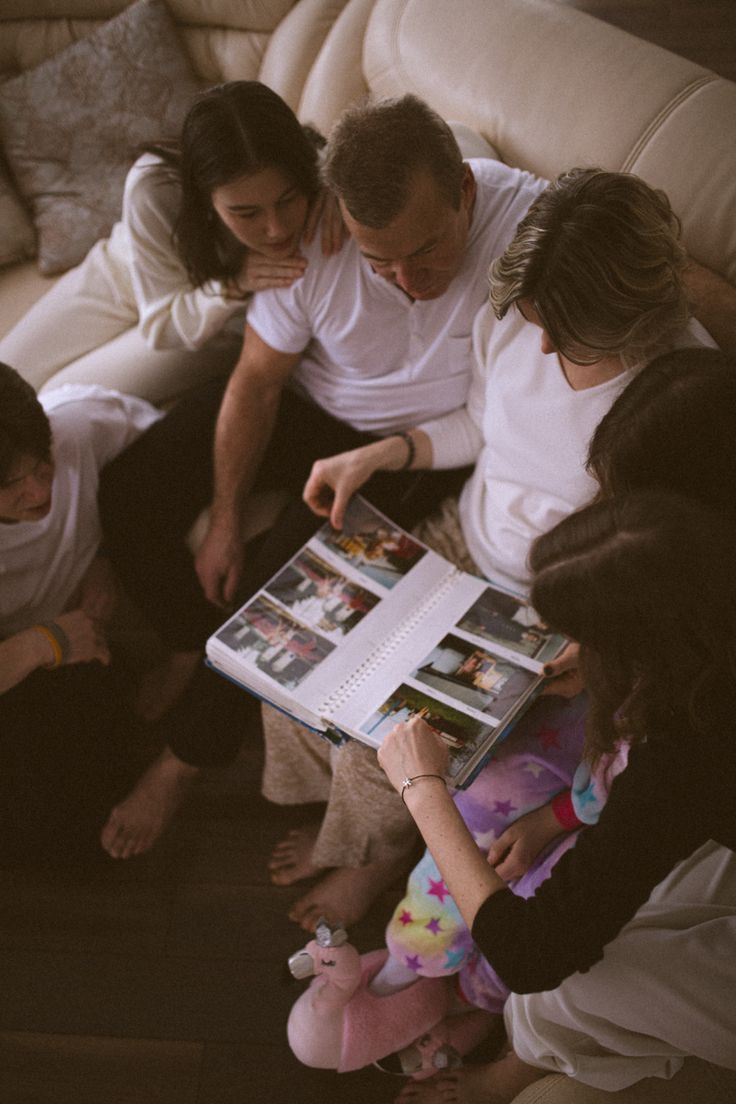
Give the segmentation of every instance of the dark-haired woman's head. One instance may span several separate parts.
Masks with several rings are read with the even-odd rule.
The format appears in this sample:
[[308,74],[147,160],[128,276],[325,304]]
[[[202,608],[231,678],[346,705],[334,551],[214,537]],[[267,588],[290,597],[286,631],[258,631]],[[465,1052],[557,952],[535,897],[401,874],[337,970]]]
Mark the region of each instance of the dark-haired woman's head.
[[176,227],[176,240],[195,286],[214,278],[237,276],[245,248],[276,257],[295,253],[310,203],[319,192],[318,149],[322,141],[318,134],[302,126],[289,106],[267,86],[257,81],[234,81],[211,88],[197,97],[184,122],[176,161],[182,188],[182,207]]
[[736,357],[711,348],[684,348],[661,355],[644,368],[627,386],[597,427],[590,444],[587,467],[600,486],[603,497],[647,488],[669,490],[698,499],[736,521]]
[[736,574],[733,569],[735,531],[732,522],[697,501],[665,491],[642,491],[596,502],[568,516],[535,542],[529,555],[533,576],[531,601],[543,619],[581,644],[581,669],[591,696],[589,751],[593,758],[602,751],[611,749],[619,735],[635,739],[660,736],[675,718],[685,717],[695,726],[705,723],[724,685],[733,703],[736,674]]

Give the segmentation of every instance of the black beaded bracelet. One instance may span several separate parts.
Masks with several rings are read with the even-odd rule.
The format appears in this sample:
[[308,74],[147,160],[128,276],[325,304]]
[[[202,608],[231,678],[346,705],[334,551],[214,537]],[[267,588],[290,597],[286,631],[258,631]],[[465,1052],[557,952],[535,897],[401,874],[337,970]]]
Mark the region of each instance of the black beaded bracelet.
[[410,469],[415,459],[416,453],[415,443],[409,431],[396,431],[395,435],[399,437],[406,443],[408,450],[407,458],[398,470],[403,471]]

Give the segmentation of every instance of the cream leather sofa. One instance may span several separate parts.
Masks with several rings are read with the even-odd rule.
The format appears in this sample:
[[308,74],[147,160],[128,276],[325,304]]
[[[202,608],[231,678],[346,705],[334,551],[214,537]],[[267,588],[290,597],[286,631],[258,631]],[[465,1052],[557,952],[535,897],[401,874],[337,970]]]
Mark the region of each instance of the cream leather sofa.
[[[343,106],[369,93],[379,98],[414,91],[447,118],[464,123],[490,141],[504,160],[548,177],[577,164],[636,172],[668,193],[682,221],[685,244],[694,257],[736,283],[736,84],[554,0],[287,0],[167,0],[198,73],[207,81],[259,77],[278,91],[302,117],[327,133]],[[34,66],[127,5],[117,0],[4,0],[0,12],[0,77]],[[736,1076],[691,1059],[671,1081],[652,1079],[615,1094],[599,1092],[557,1074],[546,1077],[519,1095],[515,1104],[661,1104],[722,1104],[736,1100]],[[29,262],[0,269],[0,335],[50,286]],[[100,379],[101,383],[125,388],[125,380]]]
[[[260,78],[279,92],[302,117],[327,133],[345,104],[369,94],[380,98],[412,90],[447,118],[467,124],[491,142],[503,160],[550,178],[572,165],[586,164],[636,172],[668,193],[682,221],[685,244],[695,258],[736,282],[736,84],[554,0],[323,0],[167,0],[195,68],[205,81],[239,78]],[[123,0],[5,0],[0,8],[0,80],[37,64],[127,6]],[[0,336],[50,285],[31,262],[0,268]],[[124,386],[124,380],[99,381]]]

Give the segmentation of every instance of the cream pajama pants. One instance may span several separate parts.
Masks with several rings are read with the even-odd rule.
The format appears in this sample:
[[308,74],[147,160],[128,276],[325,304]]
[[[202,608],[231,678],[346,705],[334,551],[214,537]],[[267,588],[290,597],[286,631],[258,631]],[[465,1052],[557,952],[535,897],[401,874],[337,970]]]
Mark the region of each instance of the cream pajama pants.
[[0,360],[14,368],[39,391],[68,383],[97,384],[145,398],[155,404],[169,400],[231,366],[236,361],[242,339],[233,332],[224,331],[198,350],[150,348],[137,329],[138,311],[126,266],[108,247],[108,240],[99,241],[82,263],[61,276],[45,295],[37,301],[0,342]]

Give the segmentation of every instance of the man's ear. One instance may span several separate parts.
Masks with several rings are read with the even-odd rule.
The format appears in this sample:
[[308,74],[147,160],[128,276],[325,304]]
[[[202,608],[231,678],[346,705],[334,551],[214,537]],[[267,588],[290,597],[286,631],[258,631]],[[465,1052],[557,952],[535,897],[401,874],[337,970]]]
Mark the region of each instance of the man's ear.
[[464,171],[461,194],[461,205],[468,211],[472,210],[475,199],[477,187],[474,175],[471,167],[466,161],[464,164]]

